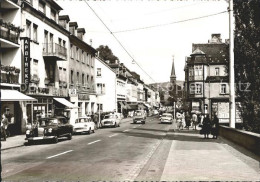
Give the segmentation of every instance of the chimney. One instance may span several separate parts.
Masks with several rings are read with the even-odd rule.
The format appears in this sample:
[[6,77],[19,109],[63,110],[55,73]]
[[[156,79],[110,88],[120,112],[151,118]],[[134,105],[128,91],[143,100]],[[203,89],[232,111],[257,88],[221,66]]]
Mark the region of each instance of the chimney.
[[69,25],[69,29],[70,33],[74,35],[75,36],[77,36],[77,31],[76,31],[78,27],[78,26],[77,22],[70,22]]
[[219,34],[212,34],[211,36],[211,40],[209,40],[209,43],[222,43],[221,34],[217,33]]
[[80,40],[84,40],[85,29],[83,28],[78,28],[77,31],[77,36]]
[[68,24],[70,20],[69,16],[67,15],[62,15],[60,16],[59,17],[59,25],[63,27],[64,29],[69,30],[69,28]]
[[92,46],[92,39],[90,39],[90,46]]

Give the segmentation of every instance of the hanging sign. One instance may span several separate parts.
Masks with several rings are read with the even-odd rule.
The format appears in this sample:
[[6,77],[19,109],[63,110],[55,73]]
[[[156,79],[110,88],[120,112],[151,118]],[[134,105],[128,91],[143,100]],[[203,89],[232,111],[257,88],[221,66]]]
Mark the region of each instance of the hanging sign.
[[23,65],[24,69],[23,71],[24,75],[24,82],[25,90],[23,91],[27,91],[29,87],[30,79],[30,38],[26,37],[22,38],[24,39],[24,63],[23,61],[24,67]]

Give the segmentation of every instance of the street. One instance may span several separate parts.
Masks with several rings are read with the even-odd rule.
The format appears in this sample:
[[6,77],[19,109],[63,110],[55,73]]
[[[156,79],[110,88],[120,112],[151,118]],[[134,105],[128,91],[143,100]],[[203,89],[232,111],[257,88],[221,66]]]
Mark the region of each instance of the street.
[[250,153],[245,154],[237,151],[228,143],[224,143],[222,139],[213,140],[213,139],[206,140],[194,130],[177,131],[173,132],[174,125],[166,124],[160,124],[158,117],[148,117],[146,124],[133,124],[129,122],[122,123],[120,127],[116,128],[107,128],[96,130],[96,133],[89,135],[74,135],[72,140],[60,140],[58,144],[43,144],[28,146],[2,151],[2,180],[7,181],[78,181],[131,181],[135,180],[140,181],[145,180],[149,181],[174,180],[260,180],[258,159],[250,157]]

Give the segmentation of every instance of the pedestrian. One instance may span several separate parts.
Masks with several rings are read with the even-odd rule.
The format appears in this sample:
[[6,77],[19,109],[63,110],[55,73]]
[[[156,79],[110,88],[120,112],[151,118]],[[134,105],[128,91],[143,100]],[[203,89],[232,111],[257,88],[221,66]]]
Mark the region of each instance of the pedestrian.
[[187,130],[188,129],[189,131],[189,127],[191,126],[191,118],[188,112],[186,112],[185,121]]
[[99,117],[97,113],[95,113],[93,118],[93,122],[94,120],[96,131],[99,127],[99,120],[98,122],[99,118]]
[[211,122],[208,114],[206,114],[204,120],[203,119],[203,124],[201,132],[201,134],[204,134],[204,138],[209,138],[209,135],[211,131]]
[[196,130],[197,120],[197,118],[198,118],[196,113],[195,112],[192,116],[192,123],[194,128],[192,128]]
[[4,141],[6,141],[6,132],[8,125],[8,120],[5,114],[2,115],[1,126],[1,134],[3,137]]
[[211,134],[214,136],[212,137],[217,139],[219,132],[219,117],[218,119],[216,112],[214,115],[213,121],[212,119],[212,123]]

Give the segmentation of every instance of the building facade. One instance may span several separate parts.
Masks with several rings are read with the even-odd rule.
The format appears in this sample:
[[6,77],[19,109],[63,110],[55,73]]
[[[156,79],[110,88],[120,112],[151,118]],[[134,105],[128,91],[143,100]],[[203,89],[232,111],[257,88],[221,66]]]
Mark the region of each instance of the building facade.
[[116,72],[107,65],[104,61],[97,57],[95,58],[96,70],[96,84],[97,102],[98,110],[96,111],[99,111],[99,107],[101,112],[111,112],[115,111],[117,107],[116,86]]
[[[192,54],[186,59],[185,72],[186,77],[185,80],[185,85],[187,89],[187,93],[186,97],[190,104],[190,112],[194,112],[198,111],[202,113],[207,113],[211,116],[216,113],[221,123],[229,123],[229,83],[227,71],[229,59],[229,54],[228,49],[229,45],[227,43],[223,43],[220,34],[212,34],[211,40],[208,41],[208,43],[196,44],[192,44]],[[241,119],[237,116],[237,122],[241,122]]]

